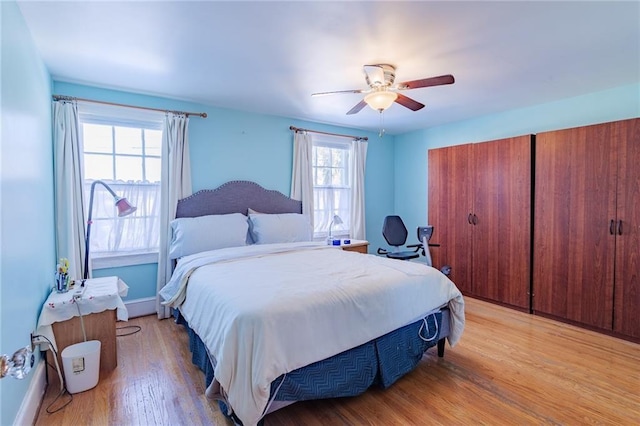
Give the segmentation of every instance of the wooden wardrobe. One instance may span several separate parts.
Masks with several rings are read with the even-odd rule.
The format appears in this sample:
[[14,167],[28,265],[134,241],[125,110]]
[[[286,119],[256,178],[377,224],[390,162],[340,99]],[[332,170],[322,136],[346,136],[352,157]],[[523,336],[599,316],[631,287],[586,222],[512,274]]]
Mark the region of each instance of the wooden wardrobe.
[[533,311],[593,328],[638,339],[640,335],[640,118],[536,134],[533,272]]
[[464,294],[498,302],[528,311],[530,307],[530,290],[532,170],[532,137],[529,135],[487,142],[428,150],[428,201],[429,223],[435,227],[431,242],[441,245],[431,251],[435,267],[451,266],[451,279]]

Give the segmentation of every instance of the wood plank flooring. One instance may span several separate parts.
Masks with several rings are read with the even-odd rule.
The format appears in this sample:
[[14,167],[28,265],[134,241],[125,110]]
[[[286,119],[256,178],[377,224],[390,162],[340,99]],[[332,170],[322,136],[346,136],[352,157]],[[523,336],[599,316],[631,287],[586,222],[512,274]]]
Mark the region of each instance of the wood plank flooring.
[[[386,390],[372,389],[358,397],[297,403],[268,415],[265,419],[265,426],[288,425],[457,425],[480,424],[495,425],[582,424],[640,425],[640,345],[473,299],[466,298],[466,329],[461,341],[454,349],[447,346],[444,359],[438,359],[433,348],[428,351],[417,368]],[[194,425],[198,424],[231,425],[204,395],[204,376],[190,361],[186,332],[170,320],[159,321],[153,316],[134,319],[117,325],[140,325],[143,331],[132,336],[118,337],[118,368],[106,377],[101,377],[97,388],[73,396],[73,401],[58,413],[48,414],[45,410],[58,393],[58,386],[49,386],[35,425]]]

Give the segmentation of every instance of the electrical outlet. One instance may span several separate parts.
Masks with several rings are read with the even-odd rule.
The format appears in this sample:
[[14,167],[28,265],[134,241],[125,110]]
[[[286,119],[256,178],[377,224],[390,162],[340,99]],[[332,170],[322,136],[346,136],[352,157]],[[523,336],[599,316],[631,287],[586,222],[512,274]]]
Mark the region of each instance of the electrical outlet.
[[40,347],[41,344],[45,344],[47,343],[45,339],[41,339],[39,335],[36,334],[36,332],[31,332],[30,335],[30,340],[32,348],[33,351],[36,346],[37,348],[42,350]]
[[78,299],[82,298],[84,292],[86,287],[82,286],[82,287],[76,289],[73,294],[73,298],[77,300]]

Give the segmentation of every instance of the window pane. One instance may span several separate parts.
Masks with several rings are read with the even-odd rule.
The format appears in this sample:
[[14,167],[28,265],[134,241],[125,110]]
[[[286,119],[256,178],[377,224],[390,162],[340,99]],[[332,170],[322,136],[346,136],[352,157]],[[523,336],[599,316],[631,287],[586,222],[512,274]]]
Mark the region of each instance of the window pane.
[[115,127],[115,152],[118,154],[125,154],[142,155],[142,129],[138,128],[122,127]]
[[322,147],[316,147],[316,161],[314,161],[314,164],[321,167],[326,167],[331,165],[331,153],[330,149]]
[[332,152],[332,166],[335,167],[344,167],[344,163],[345,151],[343,150],[337,149],[333,149]]
[[112,138],[112,127],[107,125],[91,124],[86,123],[82,125],[83,133],[83,143],[85,151],[92,152],[111,153],[113,149]]
[[160,182],[161,178],[161,158],[145,158],[145,163],[146,181],[154,183],[155,182]]
[[136,157],[116,156],[115,159],[116,170],[116,174],[115,179],[125,181],[143,181],[142,170],[142,157]]
[[329,168],[319,168],[317,169],[316,170],[316,180],[315,185],[322,186],[328,186],[331,182],[331,169]]
[[161,149],[162,131],[156,130],[144,129],[145,143],[145,154],[148,155],[161,157]]
[[113,166],[112,162],[113,158],[111,155],[89,154],[84,154],[84,171],[86,180],[97,180],[101,179],[108,180],[113,180]]
[[96,219],[94,215],[91,229],[92,235],[90,242],[90,249],[92,253],[104,252],[108,251],[108,236],[110,235],[112,226],[111,220]]
[[332,175],[331,180],[332,185],[339,186],[344,186],[345,182],[344,175],[345,174],[343,169],[340,169],[336,168],[331,170]]

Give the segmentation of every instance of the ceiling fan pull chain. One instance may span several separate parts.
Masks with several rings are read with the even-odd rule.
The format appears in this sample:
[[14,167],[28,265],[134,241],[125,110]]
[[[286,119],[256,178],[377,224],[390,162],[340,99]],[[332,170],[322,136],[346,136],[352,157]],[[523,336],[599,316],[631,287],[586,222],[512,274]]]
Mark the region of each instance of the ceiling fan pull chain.
[[380,118],[380,124],[379,137],[383,137],[385,133],[384,124],[384,110],[380,109],[382,110],[379,110]]

